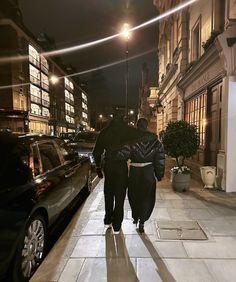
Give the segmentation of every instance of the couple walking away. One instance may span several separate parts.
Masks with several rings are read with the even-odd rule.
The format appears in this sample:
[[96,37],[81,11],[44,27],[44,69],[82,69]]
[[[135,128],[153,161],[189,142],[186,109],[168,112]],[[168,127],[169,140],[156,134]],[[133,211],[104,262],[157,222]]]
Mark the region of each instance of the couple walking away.
[[[164,175],[165,161],[164,149],[162,145],[155,134],[147,131],[148,121],[143,118],[139,119],[137,123],[137,128],[130,127],[124,122],[122,113],[118,110],[113,114],[113,119],[106,128],[101,131],[97,139],[93,154],[96,166],[96,170],[99,178],[103,178],[103,170],[105,178],[104,187],[105,211],[104,224],[109,227],[112,225],[115,234],[119,234],[124,215],[124,211],[123,207],[127,188],[128,186],[128,197],[132,211],[133,223],[137,225],[139,222],[139,232],[144,233],[144,222],[149,219],[155,205],[156,179],[160,181]],[[101,165],[101,161],[104,153],[104,166],[102,171]],[[128,168],[127,161],[130,160],[130,169],[128,177]]]

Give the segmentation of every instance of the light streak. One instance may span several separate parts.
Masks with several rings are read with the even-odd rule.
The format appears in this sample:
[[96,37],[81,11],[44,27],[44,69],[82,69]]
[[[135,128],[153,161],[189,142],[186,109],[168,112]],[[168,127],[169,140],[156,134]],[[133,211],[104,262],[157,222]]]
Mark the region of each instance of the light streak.
[[[90,42],[79,45],[74,46],[60,49],[41,53],[41,55],[45,56],[45,57],[58,55],[77,51],[83,49],[91,47],[111,40],[122,35],[122,32],[107,37]],[[171,15],[183,9],[199,0],[191,0],[185,2],[166,12],[150,20],[130,29],[130,31],[134,31],[142,28],[161,20],[162,19]],[[13,62],[17,61],[26,60],[28,59],[29,55],[20,55],[16,56],[6,57],[1,57],[0,59],[0,63]]]
[[[104,65],[102,65],[102,66],[83,71],[70,74],[63,76],[57,76],[58,81],[59,80],[62,79],[66,77],[72,77],[81,75],[85,74],[99,70],[111,67],[116,65],[121,64],[125,62],[125,59],[124,59]],[[16,84],[10,85],[0,86],[0,90],[12,88],[15,88],[30,85],[30,82],[26,82],[28,83]],[[130,57],[130,60],[133,60],[139,57],[143,56],[152,52],[156,50],[155,48],[154,48],[147,51],[134,56]]]

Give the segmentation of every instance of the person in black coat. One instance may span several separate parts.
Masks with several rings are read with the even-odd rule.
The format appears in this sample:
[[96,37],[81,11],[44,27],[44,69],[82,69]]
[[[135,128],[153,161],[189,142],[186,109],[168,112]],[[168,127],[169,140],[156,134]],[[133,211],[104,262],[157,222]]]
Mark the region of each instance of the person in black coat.
[[114,155],[114,148],[121,148],[123,144],[135,138],[137,133],[135,129],[130,127],[124,122],[122,113],[120,111],[116,111],[113,116],[113,119],[108,126],[101,131],[97,139],[93,153],[94,160],[96,165],[96,170],[99,178],[103,178],[103,173],[101,167],[101,161],[103,153],[104,155],[104,172],[105,178],[104,187],[105,211],[104,224],[108,227],[112,226],[115,233],[119,233],[123,219],[123,215],[124,213],[123,208],[126,192],[128,181],[128,174],[127,159],[116,159]]
[[156,178],[159,182],[164,175],[165,163],[165,157],[164,150],[163,146],[155,134],[147,131],[148,123],[146,119],[142,118],[137,121],[137,127],[143,134],[143,138],[136,142],[127,146],[126,147],[126,151],[130,150],[129,157],[131,161],[130,166],[129,178],[128,185],[128,197],[132,211],[133,223],[137,224],[139,220],[139,232],[142,233],[144,232],[144,222],[148,220],[153,210],[155,204],[156,184]]

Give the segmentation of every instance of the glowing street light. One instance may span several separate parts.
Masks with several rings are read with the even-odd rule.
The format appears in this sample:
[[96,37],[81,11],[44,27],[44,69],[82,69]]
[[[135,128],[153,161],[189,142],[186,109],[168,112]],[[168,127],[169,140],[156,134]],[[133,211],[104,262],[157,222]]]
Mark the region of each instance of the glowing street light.
[[50,81],[53,83],[51,84],[55,84],[58,83],[59,79],[56,75],[52,75],[50,78]]
[[130,110],[129,114],[130,113],[132,116],[134,114],[134,110]]
[[101,115],[100,113],[99,118],[102,119],[103,117],[102,113]]
[[127,40],[129,40],[131,36],[131,32],[130,27],[128,23],[124,23],[121,33],[122,36]]
[[129,49],[128,42],[131,36],[131,31],[130,27],[128,23],[124,23],[123,28],[120,34],[125,38],[126,42],[126,71],[125,88],[125,103],[126,111],[127,123],[128,121],[128,89],[129,71],[129,67],[128,63],[129,57]]

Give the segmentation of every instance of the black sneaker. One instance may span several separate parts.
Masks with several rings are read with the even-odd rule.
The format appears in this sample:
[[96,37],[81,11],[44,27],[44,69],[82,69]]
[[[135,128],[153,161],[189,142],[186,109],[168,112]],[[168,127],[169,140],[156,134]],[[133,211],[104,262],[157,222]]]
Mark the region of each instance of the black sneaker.
[[134,219],[133,221],[133,225],[134,223],[137,227],[138,219]]
[[104,218],[104,225],[111,225],[112,223],[112,219],[110,219]]
[[113,224],[113,233],[115,234],[119,234],[121,229],[121,228],[120,224],[119,226],[117,226]]
[[138,229],[140,233],[144,233],[144,223],[139,223],[139,228]]

